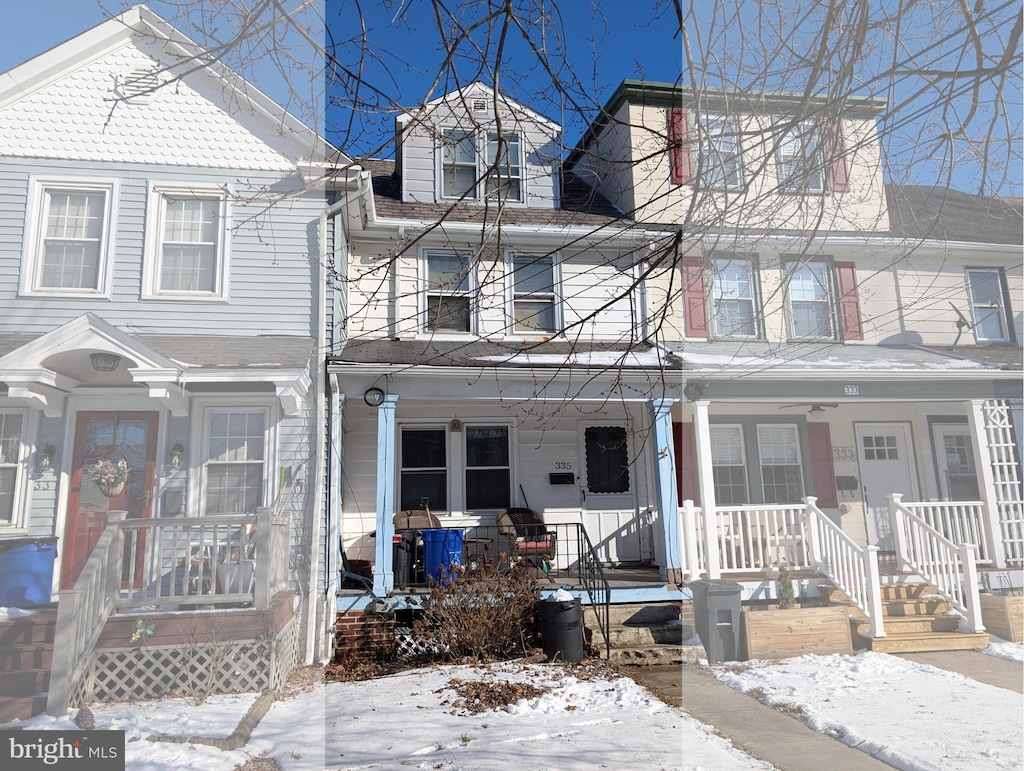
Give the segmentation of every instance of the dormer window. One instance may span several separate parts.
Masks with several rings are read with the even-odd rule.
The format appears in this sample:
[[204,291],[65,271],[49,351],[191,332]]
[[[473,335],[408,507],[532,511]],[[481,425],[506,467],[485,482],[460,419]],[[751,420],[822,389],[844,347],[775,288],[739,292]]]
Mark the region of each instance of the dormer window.
[[443,133],[444,141],[442,151],[442,195],[446,198],[476,198],[477,166],[477,158],[474,132],[462,129],[446,129]]
[[451,128],[443,130],[443,143],[441,151],[441,196],[447,199],[477,199],[481,196],[478,181],[483,180],[483,193],[487,198],[518,202],[523,201],[523,170],[520,134],[487,132],[485,144],[480,135],[471,130]]
[[504,200],[522,201],[522,173],[520,139],[518,134],[508,133],[500,135],[492,132],[487,135],[485,160],[487,176],[486,181],[486,194],[490,197],[498,197]]

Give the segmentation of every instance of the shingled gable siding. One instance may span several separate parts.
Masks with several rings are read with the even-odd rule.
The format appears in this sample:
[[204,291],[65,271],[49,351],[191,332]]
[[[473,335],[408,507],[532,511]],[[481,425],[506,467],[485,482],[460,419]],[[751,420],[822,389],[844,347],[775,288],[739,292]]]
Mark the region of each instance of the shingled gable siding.
[[[325,204],[322,192],[290,198],[268,209],[266,204],[233,202],[227,301],[153,300],[140,301],[142,256],[144,251],[147,186],[150,180],[178,184],[232,185],[236,194],[245,194],[246,187],[236,182],[238,176],[248,180],[250,193],[263,185],[297,189],[301,183],[297,175],[282,180],[279,173],[239,172],[177,167],[2,158],[0,164],[0,282],[0,332],[43,333],[90,311],[119,326],[132,325],[151,333],[248,335],[263,334],[315,336],[314,288],[318,269],[311,256],[318,253],[316,221]],[[120,178],[120,199],[117,214],[112,290],[110,300],[75,297],[18,297],[18,289],[29,179],[33,173],[49,176]]]

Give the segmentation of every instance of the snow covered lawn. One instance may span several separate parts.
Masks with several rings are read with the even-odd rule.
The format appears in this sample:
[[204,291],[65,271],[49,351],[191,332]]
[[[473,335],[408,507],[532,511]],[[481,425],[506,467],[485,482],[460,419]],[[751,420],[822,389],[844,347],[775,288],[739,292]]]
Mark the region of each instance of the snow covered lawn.
[[871,754],[898,769],[929,771],[981,771],[1024,768],[1024,695],[972,680],[958,674],[884,654],[864,652],[854,655],[804,656],[771,662],[754,660],[743,665],[714,667],[715,675],[722,681],[773,706],[801,712],[808,725],[818,731],[832,734],[847,744]]

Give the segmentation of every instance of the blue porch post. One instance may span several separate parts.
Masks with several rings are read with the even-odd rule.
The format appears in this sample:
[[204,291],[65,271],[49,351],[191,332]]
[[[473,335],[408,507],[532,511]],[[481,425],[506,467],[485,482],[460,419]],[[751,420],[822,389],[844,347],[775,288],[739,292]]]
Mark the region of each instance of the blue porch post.
[[662,525],[664,544],[664,559],[660,568],[660,578],[669,583],[682,585],[682,556],[683,552],[682,535],[679,527],[678,500],[671,415],[671,409],[675,401],[670,399],[660,399],[648,402],[652,420],[651,443],[653,455],[655,499]]
[[396,464],[396,419],[397,395],[387,395],[378,409],[376,496],[376,537],[373,591],[375,596],[384,597],[393,589],[394,583],[392,542],[394,533],[394,499]]

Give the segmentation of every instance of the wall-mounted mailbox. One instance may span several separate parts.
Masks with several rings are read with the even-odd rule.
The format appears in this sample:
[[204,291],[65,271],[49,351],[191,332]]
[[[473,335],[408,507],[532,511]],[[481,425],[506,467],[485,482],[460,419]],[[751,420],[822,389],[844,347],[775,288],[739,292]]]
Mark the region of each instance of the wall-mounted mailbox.
[[574,485],[575,483],[574,473],[570,472],[561,472],[557,473],[549,473],[549,483],[552,485]]
[[845,497],[848,493],[851,496],[855,496],[859,489],[859,482],[857,478],[853,476],[836,476],[837,491]]

